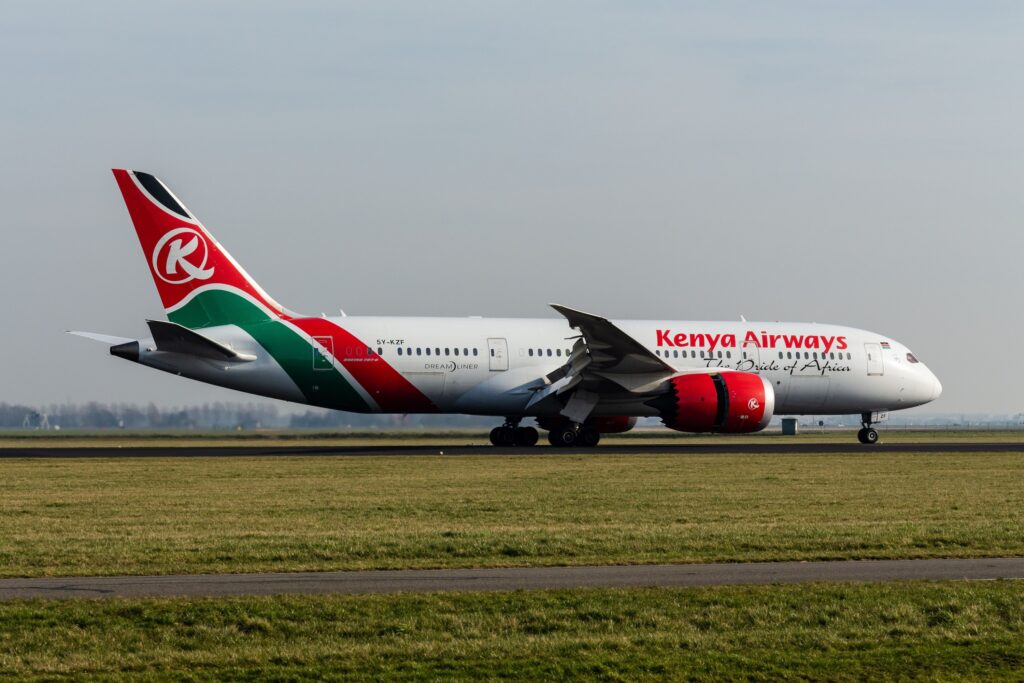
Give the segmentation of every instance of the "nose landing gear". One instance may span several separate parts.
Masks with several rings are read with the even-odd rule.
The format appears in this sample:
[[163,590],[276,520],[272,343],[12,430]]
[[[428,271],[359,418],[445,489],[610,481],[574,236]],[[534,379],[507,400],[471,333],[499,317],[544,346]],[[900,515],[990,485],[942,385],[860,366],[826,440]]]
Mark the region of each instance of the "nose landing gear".
[[504,424],[491,430],[490,435],[490,442],[496,446],[533,446],[538,442],[539,434],[534,427],[520,427],[521,417],[516,418],[507,418]]
[[879,439],[878,431],[871,427],[872,423],[872,413],[862,413],[862,427],[858,432],[858,441],[863,444],[868,445],[872,445],[877,443]]

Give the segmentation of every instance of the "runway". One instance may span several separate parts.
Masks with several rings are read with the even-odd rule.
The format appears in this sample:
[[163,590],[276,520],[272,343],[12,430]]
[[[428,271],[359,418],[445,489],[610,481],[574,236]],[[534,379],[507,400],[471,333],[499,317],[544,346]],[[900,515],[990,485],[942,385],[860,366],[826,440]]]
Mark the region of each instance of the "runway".
[[867,446],[855,442],[801,443],[772,443],[767,440],[763,443],[681,444],[649,444],[637,443],[600,445],[596,448],[535,446],[531,447],[495,447],[488,445],[357,445],[315,446],[311,445],[223,446],[142,446],[120,447],[101,446],[91,447],[26,447],[0,448],[0,458],[90,458],[246,457],[257,456],[413,456],[420,455],[471,456],[491,455],[500,456],[603,455],[644,455],[655,454],[684,455],[776,454],[780,455],[797,454],[956,453],[1024,453],[1024,443],[992,442],[911,442],[883,443]]
[[1024,579],[1024,558],[953,559],[695,564],[474,569],[408,570],[200,575],[21,578],[0,580],[0,600],[41,598],[190,597],[339,593],[344,594],[541,589],[653,587],[698,587],[703,586],[785,584],[812,582],[870,582],[916,580],[975,580]]

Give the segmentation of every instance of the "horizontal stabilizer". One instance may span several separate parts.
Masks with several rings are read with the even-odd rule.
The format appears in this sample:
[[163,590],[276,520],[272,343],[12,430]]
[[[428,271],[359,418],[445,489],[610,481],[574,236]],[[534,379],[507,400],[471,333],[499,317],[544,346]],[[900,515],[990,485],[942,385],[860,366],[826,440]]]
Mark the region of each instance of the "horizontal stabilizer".
[[66,330],[66,333],[104,343],[110,345],[118,345],[134,341],[133,339],[129,338],[82,331]]
[[229,347],[208,338],[183,326],[171,322],[147,320],[147,322],[158,350],[168,352],[178,353],[224,361],[251,361],[256,360],[256,356],[237,352]]

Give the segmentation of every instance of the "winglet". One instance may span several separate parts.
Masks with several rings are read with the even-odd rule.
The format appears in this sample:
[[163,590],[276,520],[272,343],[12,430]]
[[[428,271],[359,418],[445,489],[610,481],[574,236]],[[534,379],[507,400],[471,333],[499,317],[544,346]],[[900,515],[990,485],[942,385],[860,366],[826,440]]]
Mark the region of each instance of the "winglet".
[[566,318],[572,327],[579,327],[579,323],[590,321],[608,323],[607,319],[597,315],[591,314],[559,304],[554,303],[550,303],[549,306]]

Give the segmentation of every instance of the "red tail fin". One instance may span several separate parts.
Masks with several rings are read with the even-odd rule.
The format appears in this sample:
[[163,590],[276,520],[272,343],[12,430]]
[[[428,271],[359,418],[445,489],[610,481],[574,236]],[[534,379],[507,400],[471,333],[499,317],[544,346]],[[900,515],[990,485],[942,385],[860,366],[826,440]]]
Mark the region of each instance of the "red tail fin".
[[[210,234],[160,180],[148,173],[114,168],[113,173],[124,198],[163,305],[169,314],[188,303],[204,290],[225,290],[249,300],[267,313],[276,316],[286,315],[286,311],[262,289]],[[207,324],[222,324],[224,315],[211,316]]]

